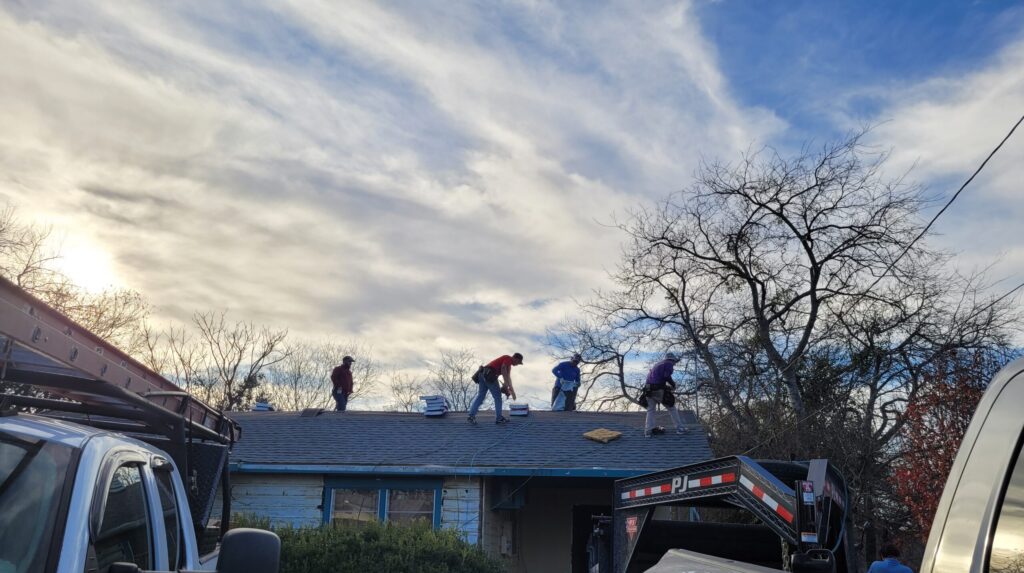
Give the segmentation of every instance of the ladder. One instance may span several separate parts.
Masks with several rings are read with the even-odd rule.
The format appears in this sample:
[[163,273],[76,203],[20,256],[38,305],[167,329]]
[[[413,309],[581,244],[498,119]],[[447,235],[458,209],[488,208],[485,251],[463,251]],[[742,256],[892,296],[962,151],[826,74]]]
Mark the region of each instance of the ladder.
[[[6,279],[0,277],[0,381],[23,384],[57,398],[8,394],[0,395],[2,401],[18,406],[65,412],[90,418],[89,424],[117,430],[163,435],[177,443],[183,443],[186,437],[232,445],[240,436],[240,426],[221,412],[195,399],[181,388]],[[103,418],[94,421],[92,415]]]

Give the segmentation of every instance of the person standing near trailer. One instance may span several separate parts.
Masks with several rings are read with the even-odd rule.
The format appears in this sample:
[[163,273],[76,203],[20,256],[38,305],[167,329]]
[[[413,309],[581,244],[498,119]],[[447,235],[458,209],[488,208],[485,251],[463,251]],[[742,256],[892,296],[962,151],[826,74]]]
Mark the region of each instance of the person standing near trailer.
[[[509,420],[502,415],[502,393],[509,395],[512,399],[516,399],[516,394],[511,382],[511,367],[523,364],[523,355],[517,352],[512,355],[503,355],[493,360],[485,366],[481,366],[472,378],[479,386],[478,393],[471,406],[467,422],[475,423],[475,417],[487,394],[491,394],[495,404],[496,424],[506,424]],[[503,379],[504,383],[500,385],[498,381],[499,377]]]
[[331,379],[333,387],[332,395],[336,402],[336,411],[346,411],[348,399],[354,388],[353,377],[351,367],[354,360],[351,356],[345,356],[342,361],[342,364],[334,368],[331,374]]
[[641,400],[642,404],[646,406],[645,437],[650,437],[655,434],[664,433],[665,429],[655,425],[655,414],[658,403],[663,405],[669,412],[675,425],[678,434],[684,434],[688,432],[684,427],[679,413],[675,406],[675,398],[674,393],[675,383],[672,377],[675,365],[680,359],[671,352],[666,354],[665,358],[652,367],[647,377]]
[[570,360],[559,363],[552,371],[556,379],[552,395],[552,411],[576,411],[576,397],[580,384],[581,376],[579,365],[582,361],[581,354],[575,353]]

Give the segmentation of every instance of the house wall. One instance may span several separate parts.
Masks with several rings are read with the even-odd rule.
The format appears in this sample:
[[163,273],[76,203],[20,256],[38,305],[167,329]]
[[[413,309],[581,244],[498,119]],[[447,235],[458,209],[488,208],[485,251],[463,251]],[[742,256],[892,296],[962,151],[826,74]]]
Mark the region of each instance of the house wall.
[[462,533],[467,542],[475,545],[480,541],[481,483],[480,478],[472,477],[449,477],[444,479],[442,487],[442,502],[441,527],[445,529],[452,529]]
[[[231,475],[232,491],[232,513],[248,513],[270,518],[274,525],[289,523],[294,526],[316,526],[323,522],[322,504],[324,499],[325,476],[316,474],[253,474],[235,473]],[[448,477],[439,480],[441,487],[441,528],[460,531],[469,543],[476,544],[480,541],[481,479],[476,477]],[[220,507],[219,494],[215,507]]]
[[273,525],[316,526],[322,522],[322,512],[319,508],[322,502],[324,482],[323,476],[315,474],[243,474],[235,473],[231,475],[232,514],[247,513],[270,518]]
[[586,488],[578,487],[540,487],[527,489],[527,503],[520,511],[519,534],[519,571],[541,572],[548,571],[564,572],[571,571],[572,521],[573,507],[579,505],[610,505],[612,501],[612,490],[610,485]]
[[523,485],[521,490],[525,495],[519,509],[491,509],[498,504],[508,501],[510,491],[518,491],[520,482],[512,482],[511,487],[501,485],[498,480],[489,478],[484,481],[485,494],[482,521],[481,548],[504,562],[507,571],[524,573],[567,572],[572,570],[572,547],[573,507],[578,506],[610,506],[612,502],[612,480],[594,480],[584,483],[577,481],[563,483],[559,480],[534,480]]

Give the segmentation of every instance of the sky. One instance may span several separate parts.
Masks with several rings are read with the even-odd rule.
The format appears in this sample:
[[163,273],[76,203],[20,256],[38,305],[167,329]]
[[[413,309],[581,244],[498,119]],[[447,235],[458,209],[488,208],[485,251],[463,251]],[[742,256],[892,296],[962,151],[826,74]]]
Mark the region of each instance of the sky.
[[[399,368],[420,369],[442,349],[472,348],[482,360],[520,350],[527,358],[516,374],[521,395],[545,396],[553,360],[544,344],[546,329],[572,314],[594,289],[607,285],[624,238],[612,223],[688,185],[701,159],[734,159],[751,147],[772,146],[786,154],[871,125],[870,142],[892,152],[890,168],[906,171],[939,199],[948,198],[1024,112],[1024,3],[1005,1],[802,2],[748,1],[433,1],[117,2],[0,0],[0,199],[14,204],[23,218],[55,228],[61,240],[64,271],[89,288],[134,288],[153,302],[155,321],[186,321],[196,310],[227,309],[232,316],[289,330],[294,337],[355,340],[372,347],[376,359]],[[958,252],[955,263],[968,270],[992,266],[992,277],[1014,284],[1024,281],[1024,133],[1018,133],[936,226],[938,244]]]

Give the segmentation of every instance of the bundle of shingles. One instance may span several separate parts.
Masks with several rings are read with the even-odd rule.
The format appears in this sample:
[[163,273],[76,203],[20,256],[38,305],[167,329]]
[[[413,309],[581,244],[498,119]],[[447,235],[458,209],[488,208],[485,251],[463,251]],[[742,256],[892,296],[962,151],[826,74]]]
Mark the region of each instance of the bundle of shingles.
[[449,408],[449,405],[447,401],[443,396],[437,395],[430,395],[426,396],[420,396],[420,399],[424,401],[425,403],[424,415],[430,417],[437,417],[445,415]]
[[509,403],[509,412],[511,416],[529,416],[529,407],[528,403]]

